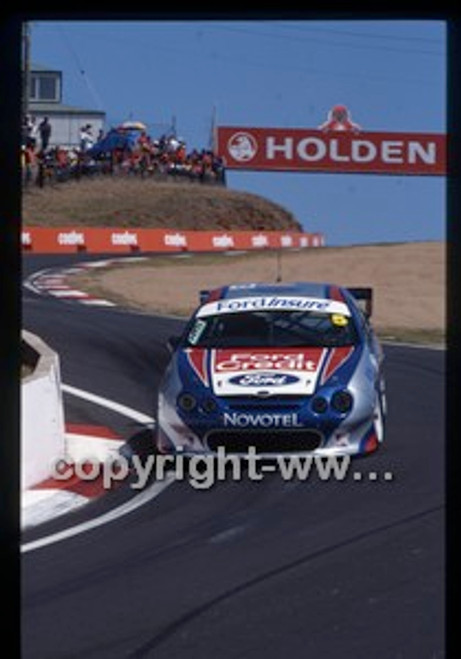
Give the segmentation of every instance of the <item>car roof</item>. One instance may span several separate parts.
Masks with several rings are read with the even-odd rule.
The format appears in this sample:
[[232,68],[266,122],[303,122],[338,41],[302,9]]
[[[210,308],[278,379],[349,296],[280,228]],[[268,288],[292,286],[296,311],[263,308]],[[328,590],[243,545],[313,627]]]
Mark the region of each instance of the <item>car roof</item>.
[[267,296],[280,296],[282,297],[297,296],[325,299],[332,299],[346,301],[341,288],[335,285],[327,283],[310,282],[264,283],[248,282],[246,283],[233,284],[214,291],[213,299],[226,299]]

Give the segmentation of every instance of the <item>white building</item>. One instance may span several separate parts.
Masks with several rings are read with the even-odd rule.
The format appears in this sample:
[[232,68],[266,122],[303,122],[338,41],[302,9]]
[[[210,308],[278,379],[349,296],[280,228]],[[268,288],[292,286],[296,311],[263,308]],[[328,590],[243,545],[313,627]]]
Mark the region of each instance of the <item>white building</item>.
[[49,119],[52,129],[49,146],[76,146],[80,145],[80,128],[87,124],[91,124],[93,137],[96,139],[100,129],[104,129],[106,114],[102,111],[71,106],[62,104],[62,72],[47,68],[40,65],[32,64],[30,71],[28,114],[35,118],[38,125],[45,116]]

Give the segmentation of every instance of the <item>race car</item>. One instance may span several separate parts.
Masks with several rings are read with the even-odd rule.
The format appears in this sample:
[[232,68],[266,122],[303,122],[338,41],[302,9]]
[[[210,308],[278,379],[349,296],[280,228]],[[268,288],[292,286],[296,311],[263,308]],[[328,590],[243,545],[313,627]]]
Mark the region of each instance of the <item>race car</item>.
[[368,288],[347,288],[332,284],[297,282],[293,283],[257,283],[235,284],[200,293],[200,303],[188,322],[181,336],[170,338],[169,345],[172,355],[159,388],[157,415],[156,448],[160,453],[215,454],[219,450],[245,457],[251,447],[262,458],[285,454],[340,455],[366,454],[375,451],[383,441],[386,412],[386,400],[383,367],[383,351],[371,324],[372,290]]

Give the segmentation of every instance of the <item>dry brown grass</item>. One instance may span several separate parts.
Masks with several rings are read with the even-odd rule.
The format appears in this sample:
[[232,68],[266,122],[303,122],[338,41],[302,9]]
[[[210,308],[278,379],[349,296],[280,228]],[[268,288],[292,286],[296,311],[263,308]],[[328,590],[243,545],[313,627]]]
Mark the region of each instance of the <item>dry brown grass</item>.
[[200,230],[301,230],[301,226],[290,212],[279,205],[257,195],[230,190],[221,186],[203,185],[198,183],[160,182],[150,179],[107,176],[103,178],[51,185],[42,189],[32,186],[23,192],[22,217],[24,225],[57,227],[64,226],[166,227],[170,228]]
[[[374,290],[373,324],[382,334],[399,339],[413,340],[442,340],[445,329],[445,243],[439,242],[414,243],[314,249],[297,252],[284,252],[281,258],[283,281],[300,281],[305,280],[336,283],[347,286],[371,286]],[[188,315],[198,303],[198,290],[234,283],[253,281],[275,281],[277,274],[277,253],[258,253],[231,257],[203,255],[186,259],[156,258],[132,265],[126,264],[76,277],[73,283],[80,288],[85,288],[120,303],[147,311]]]

